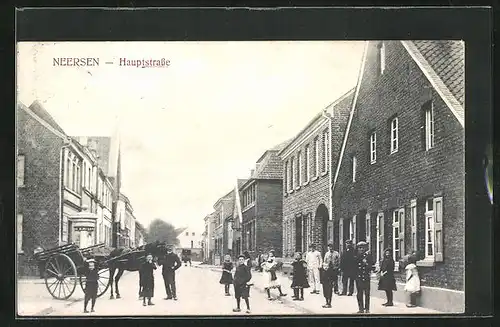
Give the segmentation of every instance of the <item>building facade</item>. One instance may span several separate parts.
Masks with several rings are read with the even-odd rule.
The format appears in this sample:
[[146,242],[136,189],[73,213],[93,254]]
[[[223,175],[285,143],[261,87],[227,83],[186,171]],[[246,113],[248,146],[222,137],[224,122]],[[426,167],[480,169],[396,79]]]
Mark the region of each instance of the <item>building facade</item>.
[[459,41],[369,41],[367,45],[350,117],[350,127],[347,131],[333,192],[334,217],[340,221],[340,227],[336,234],[337,239],[367,240],[376,259],[380,260],[385,248],[391,248],[396,261],[415,251],[421,259],[418,264],[423,287],[420,305],[443,311],[464,311],[464,192],[465,187],[464,164],[464,44]]
[[230,246],[228,240],[228,232],[227,227],[229,223],[229,218],[232,218],[234,207],[235,192],[236,191],[232,190],[224,196],[219,199],[213,206],[214,210],[214,227],[213,231],[214,245],[214,254],[212,259],[213,263],[217,265],[220,264],[222,259],[225,254],[230,254],[229,251]]
[[183,249],[191,251],[191,260],[200,262],[203,261],[202,245],[203,243],[203,232],[199,229],[190,227],[186,227],[178,236],[179,244],[177,247],[180,254]]
[[135,246],[138,247],[139,247],[145,244],[145,236],[146,230],[142,224],[138,221],[136,219],[135,226]]
[[258,252],[262,251],[266,252],[270,250],[274,250],[277,257],[282,257],[282,225],[283,201],[282,162],[277,153],[287,144],[283,143],[274,148],[267,151],[257,160],[255,169],[251,171],[251,177],[239,187],[239,193],[242,217],[241,222],[241,246],[243,251],[248,251],[254,257]]
[[[307,250],[309,244],[314,243],[324,253],[329,242],[334,242],[333,235],[333,228],[339,225],[333,223],[331,213],[331,189],[333,178],[332,168],[336,166],[342,143],[342,137],[346,128],[348,117],[354,94],[354,90],[350,90],[315,116],[304,129],[297,134],[279,153],[282,160],[283,209],[282,232],[284,258],[291,259],[295,252],[303,252]],[[339,245],[336,241],[334,246],[338,249]]]

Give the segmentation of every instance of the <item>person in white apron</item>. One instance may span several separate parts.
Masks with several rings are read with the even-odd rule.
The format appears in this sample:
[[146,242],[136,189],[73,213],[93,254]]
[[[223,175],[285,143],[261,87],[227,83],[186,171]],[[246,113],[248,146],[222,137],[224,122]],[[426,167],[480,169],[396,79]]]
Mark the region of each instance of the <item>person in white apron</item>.
[[263,262],[261,266],[268,276],[268,278],[265,284],[265,289],[268,296],[268,300],[274,300],[271,296],[270,289],[278,289],[279,293],[279,297],[287,296],[282,291],[281,287],[281,283],[276,273],[278,264],[276,260],[275,261],[274,251],[270,251],[267,261]]

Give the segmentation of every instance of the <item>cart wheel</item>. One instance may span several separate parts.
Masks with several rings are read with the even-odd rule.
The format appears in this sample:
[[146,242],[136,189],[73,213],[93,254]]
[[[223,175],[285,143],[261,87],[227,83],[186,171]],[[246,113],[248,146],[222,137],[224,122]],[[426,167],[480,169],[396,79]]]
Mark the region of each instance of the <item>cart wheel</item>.
[[[111,275],[109,268],[104,268],[99,270],[98,275],[99,275],[98,284],[97,296],[99,297],[103,295],[107,290],[109,287],[111,279],[110,278],[110,273]],[[86,281],[86,276],[82,274],[80,274],[79,279],[80,285],[83,291],[84,289],[85,291]]]
[[57,254],[52,256],[47,260],[44,273],[45,283],[49,292],[54,298],[62,300],[68,299],[75,291],[77,280],[77,269],[70,257],[64,254]]

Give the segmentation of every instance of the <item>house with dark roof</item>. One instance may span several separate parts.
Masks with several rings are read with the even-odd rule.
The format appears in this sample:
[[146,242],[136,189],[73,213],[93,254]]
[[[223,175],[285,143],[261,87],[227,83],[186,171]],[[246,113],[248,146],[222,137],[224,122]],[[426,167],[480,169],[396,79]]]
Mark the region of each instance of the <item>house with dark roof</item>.
[[[464,43],[460,41],[369,41],[366,45],[347,126],[333,180],[333,221],[339,226],[334,235],[342,249],[345,240],[367,241],[378,267],[385,249],[390,249],[398,271],[399,261],[409,254],[417,253],[422,289],[419,305],[446,312],[464,312],[464,231],[465,204],[464,129]],[[398,285],[395,300],[406,300],[403,282],[405,277],[397,273]],[[383,296],[373,284],[374,296]]]
[[315,244],[319,251],[326,252],[327,244],[333,240],[333,226],[331,216],[331,187],[333,178],[332,167],[336,166],[340,151],[342,137],[346,128],[348,116],[353,99],[354,89],[351,89],[343,95],[317,113],[308,124],[291,139],[288,143],[278,154],[283,163],[281,173],[283,186],[283,246],[284,262],[292,261],[295,252],[306,252],[310,244]]
[[276,256],[281,257],[282,253],[282,170],[282,162],[277,153],[288,144],[288,140],[264,152],[257,161],[255,165],[255,169],[251,170],[250,178],[240,185],[238,191],[238,207],[234,214],[238,214],[238,222],[236,229],[240,231],[241,238],[240,243],[241,252],[248,251],[253,259],[259,251],[264,251],[275,250]]

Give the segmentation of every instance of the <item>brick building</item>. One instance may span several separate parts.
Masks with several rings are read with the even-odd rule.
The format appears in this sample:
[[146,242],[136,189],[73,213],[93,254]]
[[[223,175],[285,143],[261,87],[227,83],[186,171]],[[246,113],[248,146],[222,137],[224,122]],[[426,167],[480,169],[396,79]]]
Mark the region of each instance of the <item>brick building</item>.
[[228,224],[228,220],[232,217],[234,209],[234,203],[235,195],[234,190],[232,190],[219,199],[217,201],[213,206],[214,210],[213,232],[212,236],[214,241],[214,246],[213,253],[212,262],[217,265],[221,263],[224,255],[229,253],[228,230],[227,231]]
[[315,243],[320,251],[325,251],[327,243],[332,240],[333,235],[331,217],[331,201],[332,167],[335,167],[340,150],[342,138],[346,127],[348,116],[353,97],[354,90],[350,90],[315,116],[304,129],[297,134],[279,153],[283,163],[282,175],[283,179],[283,214],[282,227],[283,251],[284,257],[290,259],[295,251],[306,251],[308,244]]
[[287,143],[287,141],[269,150],[265,151],[261,157],[257,160],[255,169],[251,171],[251,177],[243,183],[239,188],[239,193],[241,213],[241,251],[248,251],[253,258],[259,249],[266,251],[274,249],[276,256],[281,257],[282,253],[282,213],[283,209],[282,188],[282,163],[278,153]]
[[[380,259],[384,249],[390,247],[396,260],[417,250],[422,260],[418,261],[423,287],[420,305],[444,311],[463,311],[464,305],[464,131],[464,44],[459,41],[369,41],[366,46],[348,127],[334,181],[333,204],[335,220],[340,222],[340,228],[335,236],[342,241],[346,239],[367,240],[375,257]],[[398,294],[404,288],[400,284]]]

